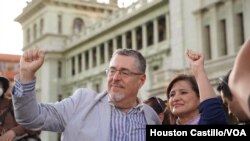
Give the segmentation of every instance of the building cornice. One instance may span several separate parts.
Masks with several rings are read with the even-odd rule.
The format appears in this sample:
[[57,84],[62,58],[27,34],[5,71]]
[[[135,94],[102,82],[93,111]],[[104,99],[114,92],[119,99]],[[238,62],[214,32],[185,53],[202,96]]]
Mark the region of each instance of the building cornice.
[[33,15],[35,14],[43,8],[45,7],[45,1],[50,1],[48,0],[33,0],[29,3],[27,3],[27,6],[23,8],[23,9],[22,13],[14,20],[16,21],[22,24],[22,23],[28,19]]
[[81,1],[77,1],[55,0],[31,0],[33,1],[27,4],[27,5],[23,10],[22,14],[18,16],[15,20],[16,21],[22,23],[32,16],[33,15],[35,14],[43,8],[47,7],[48,5],[53,6],[55,6],[69,9],[70,8],[85,11],[100,11],[109,13],[113,13],[111,12],[119,7],[112,5],[110,5],[106,4],[106,5],[98,3]]
[[205,12],[203,11],[208,11],[208,9],[217,5],[219,5],[227,1],[230,1],[228,0],[217,0],[214,2],[212,2],[208,4],[201,3],[200,7],[195,10],[194,10],[193,14],[199,14]]
[[85,28],[81,33],[74,35],[66,41],[66,50],[69,49],[69,50],[85,41],[89,41],[93,38],[95,38],[103,33],[104,33],[113,29],[120,26],[120,25],[125,23],[126,22],[130,19],[135,18],[139,15],[146,12],[147,11],[149,11],[156,6],[162,4],[162,2],[168,2],[165,0],[152,0],[150,1],[146,0],[142,0],[125,9],[119,10],[116,11],[106,18],[95,24]]

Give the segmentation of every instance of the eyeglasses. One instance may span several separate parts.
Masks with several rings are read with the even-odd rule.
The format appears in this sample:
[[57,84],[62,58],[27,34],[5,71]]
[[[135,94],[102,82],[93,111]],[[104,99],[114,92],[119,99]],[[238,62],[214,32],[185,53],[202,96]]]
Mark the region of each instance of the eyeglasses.
[[126,69],[116,70],[118,69],[112,68],[108,68],[105,70],[107,75],[112,76],[118,71],[120,76],[122,77],[126,77],[134,75],[141,75],[144,73],[138,73],[132,72]]

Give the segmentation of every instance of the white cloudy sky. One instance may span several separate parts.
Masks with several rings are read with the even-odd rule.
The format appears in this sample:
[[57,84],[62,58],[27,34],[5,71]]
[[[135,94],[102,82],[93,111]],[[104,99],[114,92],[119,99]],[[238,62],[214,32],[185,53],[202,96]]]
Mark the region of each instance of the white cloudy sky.
[[[32,1],[30,0],[0,0],[0,53],[9,54],[16,54],[21,55],[22,53],[23,40],[22,29],[20,24],[14,21],[15,18],[21,13],[24,6],[26,6],[26,1]],[[118,5],[127,7],[126,6],[138,0],[118,0]],[[101,2],[105,2],[108,0],[97,0],[97,1]]]
[[21,13],[22,9],[25,5],[26,4],[26,0],[0,0],[0,20],[1,18],[0,27],[0,53],[15,54],[20,54],[22,53],[21,48],[22,50],[22,32],[21,25],[18,23],[14,21],[15,17],[20,13]]

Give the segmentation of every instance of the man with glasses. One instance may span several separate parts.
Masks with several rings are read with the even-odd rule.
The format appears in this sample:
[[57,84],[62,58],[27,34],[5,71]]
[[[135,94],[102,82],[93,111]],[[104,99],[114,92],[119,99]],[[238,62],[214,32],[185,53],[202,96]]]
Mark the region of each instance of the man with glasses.
[[147,105],[142,104],[141,100],[137,96],[139,90],[143,85],[146,79],[145,71],[146,69],[146,65],[145,58],[137,51],[129,49],[120,49],[115,52],[112,57],[109,66],[106,70],[107,76],[107,91],[103,93],[99,94],[92,90],[83,88],[79,89],[71,96],[59,102],[50,104],[39,104],[36,102],[35,87],[35,73],[43,65],[45,53],[41,50],[35,49],[24,51],[20,61],[20,71],[19,75],[15,77],[15,84],[12,92],[16,118],[19,123],[27,128],[38,130],[44,130],[58,132],[62,132],[61,141],[101,141],[146,141],[146,124],[161,124],[157,114]]

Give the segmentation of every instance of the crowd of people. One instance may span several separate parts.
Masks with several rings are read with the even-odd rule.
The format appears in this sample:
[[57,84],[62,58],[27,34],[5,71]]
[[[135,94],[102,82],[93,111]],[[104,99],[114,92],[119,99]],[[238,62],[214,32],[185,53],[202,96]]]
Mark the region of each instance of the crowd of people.
[[204,58],[203,54],[189,50],[185,53],[186,59],[190,67],[190,73],[179,73],[172,79],[166,87],[166,100],[156,97],[151,97],[146,100],[138,98],[138,93],[140,89],[146,81],[146,60],[140,52],[132,49],[119,49],[115,51],[106,70],[107,78],[107,91],[98,94],[98,93],[90,89],[84,88],[77,89],[70,97],[66,98],[59,102],[51,103],[37,103],[35,89],[36,81],[36,73],[42,66],[44,61],[45,55],[44,51],[40,49],[30,49],[24,52],[20,60],[20,72],[15,78],[15,82],[11,91],[12,99],[5,99],[4,94],[9,86],[9,82],[5,77],[0,77],[0,95],[1,93],[0,105],[1,135],[0,140],[12,140],[17,136],[22,136],[23,134],[38,135],[42,130],[62,133],[61,141],[75,141],[86,140],[97,141],[101,140],[108,141],[145,141],[146,135],[146,125],[209,125],[220,124],[224,125],[229,124],[227,115],[232,114],[242,123],[248,123],[250,119],[250,90],[248,86],[250,83],[250,49],[250,39],[242,47],[236,57],[235,63],[230,71],[224,76],[219,79],[217,90],[220,92],[222,101],[219,99],[208,78],[204,66]]

